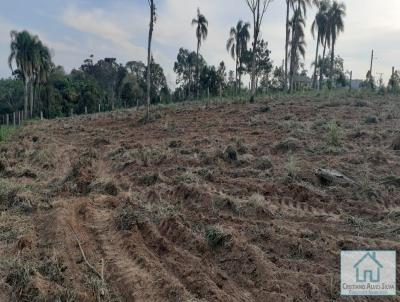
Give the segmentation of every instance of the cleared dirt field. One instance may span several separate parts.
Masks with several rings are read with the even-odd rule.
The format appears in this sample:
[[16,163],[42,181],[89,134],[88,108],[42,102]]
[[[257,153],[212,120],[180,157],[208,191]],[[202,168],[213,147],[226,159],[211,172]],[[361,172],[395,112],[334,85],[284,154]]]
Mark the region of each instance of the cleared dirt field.
[[[225,104],[172,106],[154,109],[154,122],[144,125],[140,121],[143,112],[127,111],[34,123],[25,127],[0,147],[1,160],[0,205],[0,301],[155,301],[339,301],[340,251],[346,249],[398,249],[400,245],[400,150],[400,100],[396,98],[328,98],[299,97],[292,99],[270,99],[253,104],[229,103]],[[396,298],[378,298],[373,301],[400,301]],[[366,298],[349,298],[345,301],[367,301]]]

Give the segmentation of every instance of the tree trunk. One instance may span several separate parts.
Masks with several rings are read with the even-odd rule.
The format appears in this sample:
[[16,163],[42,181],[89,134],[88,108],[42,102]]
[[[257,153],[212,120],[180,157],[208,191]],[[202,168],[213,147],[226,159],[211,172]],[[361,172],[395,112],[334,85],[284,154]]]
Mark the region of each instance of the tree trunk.
[[27,77],[25,75],[25,79],[24,96],[24,117],[27,118],[28,110],[28,83],[29,81]]
[[[322,88],[323,74],[323,70],[324,66],[321,65],[320,68],[319,86],[319,90],[320,89]],[[321,61],[323,65],[325,62],[326,46],[327,42],[325,37],[324,44],[323,52],[322,61]]]
[[33,116],[33,90],[34,86],[33,88],[34,84],[33,81],[31,81],[30,86],[30,118],[34,117]]
[[148,121],[149,120],[151,95],[150,93],[151,85],[151,56],[151,44],[153,31],[154,21],[154,0],[150,0],[150,24],[149,29],[148,44],[148,48],[147,69],[147,100],[146,117],[146,121]]
[[238,92],[238,58],[236,58],[236,62],[235,73],[236,71],[235,76],[235,91],[236,95]]
[[253,49],[252,69],[251,72],[251,99],[254,99],[255,95],[255,87],[256,69],[256,46],[258,39],[258,30],[255,30],[254,36]]
[[241,83],[242,85],[241,81],[242,71],[242,66],[241,62],[239,62],[239,66],[238,77],[238,83],[239,91],[238,89],[239,95],[241,95]]
[[316,89],[317,87],[317,70],[318,60],[319,46],[320,36],[320,32],[318,32],[317,43],[316,50],[316,54],[314,64],[315,64],[314,68],[313,83],[313,88]]
[[287,5],[286,20],[286,31],[285,50],[285,72],[284,91],[288,90],[287,89],[288,75],[288,55],[289,37],[290,34],[289,29],[289,19],[290,9],[289,0],[286,0]]
[[336,41],[332,40],[332,44],[331,57],[330,76],[331,88],[333,88],[334,84],[333,80],[334,74],[334,63],[335,47],[335,42]]
[[196,69],[196,79],[197,95],[197,99],[199,99],[200,80],[199,69],[199,53],[200,43],[200,39],[198,39],[197,48],[197,52]]

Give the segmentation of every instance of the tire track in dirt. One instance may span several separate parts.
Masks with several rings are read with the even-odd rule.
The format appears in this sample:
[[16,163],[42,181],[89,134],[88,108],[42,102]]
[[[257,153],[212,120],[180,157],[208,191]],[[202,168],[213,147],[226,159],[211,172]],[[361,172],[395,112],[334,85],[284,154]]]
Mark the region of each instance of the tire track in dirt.
[[117,288],[126,301],[152,301],[156,302],[169,301],[181,301],[176,299],[192,298],[191,296],[179,282],[167,274],[162,267],[153,262],[148,259],[149,255],[148,251],[140,244],[140,237],[128,234],[122,235],[114,230],[112,223],[112,213],[106,210],[93,209],[91,215],[91,221],[86,223],[94,233],[100,248],[105,257],[107,272],[112,275],[106,278]]
[[[198,258],[188,251],[182,249],[162,235],[154,225],[147,223],[135,227],[130,234],[122,234],[114,230],[111,211],[95,209],[92,212],[92,221],[88,222],[95,234],[112,276],[113,283],[128,301],[132,298],[136,301],[197,301],[194,299],[205,299],[213,301],[253,301],[249,292],[237,290],[238,285],[234,283],[221,271],[208,270],[210,264],[206,265]],[[175,234],[179,237],[180,232],[176,230]],[[165,223],[160,227],[165,229]],[[174,239],[180,241],[178,237]]]

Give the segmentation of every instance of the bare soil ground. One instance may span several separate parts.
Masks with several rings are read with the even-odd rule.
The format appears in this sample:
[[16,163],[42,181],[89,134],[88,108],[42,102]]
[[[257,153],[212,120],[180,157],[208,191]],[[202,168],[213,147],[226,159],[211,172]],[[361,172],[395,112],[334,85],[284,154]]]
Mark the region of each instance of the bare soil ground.
[[[340,251],[346,249],[398,249],[400,245],[400,138],[400,100],[393,98],[335,98],[298,97],[293,99],[273,98],[252,104],[230,103],[214,104],[207,108],[197,104],[157,108],[154,113],[155,120],[145,125],[140,121],[143,112],[125,111],[90,116],[39,122],[26,126],[0,147],[0,301],[160,301],[339,301]],[[347,177],[328,177],[325,170],[335,170]],[[345,301],[367,301],[366,298],[349,298]],[[389,301],[378,297],[375,301]]]

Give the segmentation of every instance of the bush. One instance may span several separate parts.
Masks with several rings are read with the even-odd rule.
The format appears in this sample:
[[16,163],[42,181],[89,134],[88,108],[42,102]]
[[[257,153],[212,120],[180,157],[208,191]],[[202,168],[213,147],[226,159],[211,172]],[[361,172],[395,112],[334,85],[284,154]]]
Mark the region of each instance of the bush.
[[152,174],[147,174],[140,177],[139,179],[139,183],[142,185],[148,186],[152,186],[152,185],[156,184],[159,179],[159,178],[158,174],[154,173],[150,173]]
[[327,124],[327,132],[326,139],[329,145],[336,146],[341,146],[342,142],[343,134],[342,130],[335,121],[332,121]]
[[375,116],[368,116],[365,121],[366,124],[377,124],[378,122],[378,118]]
[[211,226],[206,228],[205,233],[205,238],[210,246],[214,248],[224,245],[227,241],[228,237],[219,226]]
[[261,170],[268,170],[272,168],[273,166],[271,161],[269,157],[265,156],[262,156],[256,160],[256,169]]
[[236,161],[238,157],[236,149],[232,146],[229,146],[225,149],[224,154],[224,159],[229,162]]

